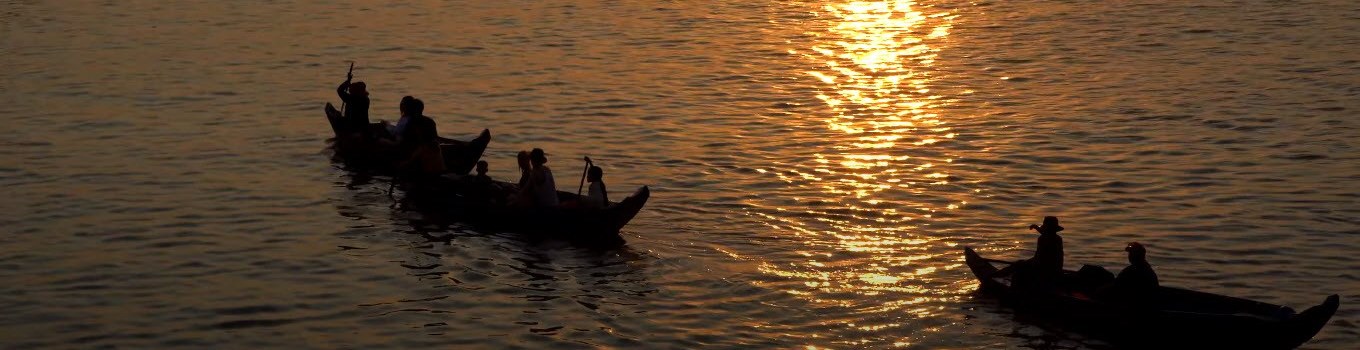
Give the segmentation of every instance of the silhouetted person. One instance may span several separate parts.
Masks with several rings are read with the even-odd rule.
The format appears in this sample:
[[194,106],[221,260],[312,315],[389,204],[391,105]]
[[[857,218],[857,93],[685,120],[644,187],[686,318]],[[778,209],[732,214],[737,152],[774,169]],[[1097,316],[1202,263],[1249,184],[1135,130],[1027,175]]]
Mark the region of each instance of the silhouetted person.
[[1143,303],[1155,297],[1159,284],[1157,275],[1146,259],[1146,250],[1139,242],[1132,242],[1125,247],[1130,265],[1122,270],[1115,279],[1111,288],[1115,296],[1128,302]]
[[393,125],[388,125],[386,121],[383,122],[390,136],[394,140],[399,141],[401,136],[404,132],[409,123],[412,118],[409,111],[411,105],[416,99],[413,97],[408,95],[403,97],[399,104],[399,111],[400,115],[398,121]]
[[521,176],[517,182],[518,186],[521,190],[527,190],[532,176],[532,167],[530,153],[522,150],[517,153],[517,164],[521,172]]
[[413,99],[406,104],[405,110],[407,122],[398,135],[401,144],[406,144],[408,139],[414,142],[438,142],[438,136],[436,124],[431,118],[423,115],[424,105],[422,100],[418,99]]
[[347,76],[347,80],[338,86],[337,93],[346,104],[343,117],[350,132],[356,132],[366,136],[369,135],[369,110],[370,102],[365,82],[355,82],[351,83],[353,77],[352,73]]
[[522,150],[517,153],[517,164],[521,172],[521,175],[517,182],[517,191],[511,194],[510,202],[516,206],[523,207],[531,207],[534,203],[534,199],[532,193],[532,186],[533,169],[530,152]]
[[534,205],[541,208],[548,207],[556,207],[560,204],[551,169],[546,164],[548,160],[544,151],[540,148],[534,148],[530,154],[530,158],[533,168],[531,172],[530,187]]
[[1062,238],[1057,234],[1064,229],[1059,225],[1058,218],[1053,216],[1046,216],[1043,221],[1042,226],[1031,224],[1028,229],[1039,231],[1040,235],[1037,240],[1037,246],[1033,260],[1036,262],[1036,266],[1043,274],[1056,276],[1061,274],[1063,265],[1063,247]]
[[494,181],[487,175],[489,164],[483,160],[479,160],[476,164],[475,170],[476,174],[474,178],[474,183],[485,184],[490,184]]
[[606,188],[602,179],[603,175],[602,168],[592,165],[589,169],[587,179],[591,184],[584,205],[588,208],[604,208],[609,204]]
[[498,189],[496,183],[487,175],[488,169],[488,163],[483,160],[477,162],[475,169],[477,174],[472,178],[469,191],[472,199],[477,202],[502,202],[496,195]]
[[1055,216],[1045,216],[1042,226],[1030,224],[1029,229],[1039,231],[1035,255],[1031,259],[1020,261],[1007,269],[1013,269],[1012,286],[1022,291],[1031,291],[1052,289],[1060,286],[1062,273],[1063,259],[1063,252],[1062,239],[1057,233],[1063,230]]
[[423,101],[414,98],[407,106],[407,113],[412,116],[402,136],[398,148],[399,159],[404,159],[399,165],[399,167],[413,173],[426,176],[436,176],[446,171],[441,148],[438,143],[434,120],[423,116]]

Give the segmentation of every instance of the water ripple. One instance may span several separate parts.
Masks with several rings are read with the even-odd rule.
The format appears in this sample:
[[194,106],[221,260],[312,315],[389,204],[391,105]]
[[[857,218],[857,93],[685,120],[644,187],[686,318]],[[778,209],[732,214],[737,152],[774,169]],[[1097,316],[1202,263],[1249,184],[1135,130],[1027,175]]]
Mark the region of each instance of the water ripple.
[[[0,49],[8,53],[0,79],[0,116],[16,131],[0,136],[1,221],[0,342],[14,347],[627,348],[920,348],[1109,347],[1097,340],[1033,325],[973,293],[975,283],[958,257],[961,244],[1007,258],[1026,254],[1033,237],[1022,228],[1046,214],[1063,216],[1069,261],[1121,267],[1123,242],[1144,241],[1165,283],[1303,307],[1332,292],[1360,300],[1357,270],[1357,129],[1360,63],[1348,48],[1360,45],[1352,1],[1206,4],[1167,2],[1089,4],[1024,1],[960,3],[904,1],[617,2],[323,4],[310,1],[170,6],[154,3],[49,4],[17,1],[0,10]],[[349,64],[356,59],[356,76],[371,86],[373,118],[394,120],[401,95],[420,96],[446,136],[464,138],[490,127],[497,138],[486,154],[494,178],[515,178],[513,156],[519,149],[546,147],[563,188],[576,178],[581,155],[595,159],[616,191],[649,184],[655,197],[625,232],[626,248],[602,251],[476,229],[404,202],[401,189],[389,194],[388,180],[339,170],[320,152],[329,133],[317,112]],[[1348,349],[1360,335],[1360,311],[1346,304],[1308,348]]]

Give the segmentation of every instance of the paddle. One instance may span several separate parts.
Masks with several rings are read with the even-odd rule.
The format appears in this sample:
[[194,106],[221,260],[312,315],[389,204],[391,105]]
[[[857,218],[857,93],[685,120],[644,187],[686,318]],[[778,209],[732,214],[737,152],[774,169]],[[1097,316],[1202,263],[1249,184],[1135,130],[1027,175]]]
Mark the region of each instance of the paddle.
[[584,156],[584,160],[586,163],[581,179],[580,183],[578,186],[578,191],[577,195],[580,196],[583,188],[584,183],[586,179],[587,174],[590,168],[593,164],[592,160],[588,156]]
[[[347,82],[351,81],[353,76],[353,71],[355,62],[353,61],[348,61],[351,63],[347,74]],[[341,111],[341,115],[344,116],[345,111],[347,106],[346,107],[346,103],[342,98],[342,105],[340,111]]]
[[992,274],[988,277],[1001,277],[1009,275],[1015,272],[1015,269],[1020,266],[1014,261],[995,259],[985,258],[977,255],[977,258],[990,263],[1004,264],[1005,266],[997,270]]
[[978,258],[984,261],[1003,264],[1011,265],[1015,264],[1015,261],[1002,260],[998,259],[993,259],[981,257],[979,256]]

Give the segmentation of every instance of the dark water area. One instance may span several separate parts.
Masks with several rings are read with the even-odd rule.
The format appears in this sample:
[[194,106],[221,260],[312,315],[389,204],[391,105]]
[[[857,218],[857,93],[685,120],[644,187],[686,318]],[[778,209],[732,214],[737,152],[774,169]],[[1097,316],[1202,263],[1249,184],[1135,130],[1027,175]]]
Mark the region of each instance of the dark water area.
[[[1360,143],[1360,3],[1345,1],[1258,2],[1160,1],[1101,3],[1026,1],[956,3],[928,1],[591,1],[207,2],[0,1],[0,117],[11,129],[0,138],[0,348],[832,348],[1110,348],[1100,340],[1016,320],[1011,311],[975,294],[977,282],[963,263],[962,246],[1009,259],[1030,254],[1035,236],[1024,228],[1045,215],[1062,216],[1068,268],[1085,263],[1122,268],[1125,242],[1142,241],[1163,284],[1304,308],[1340,293],[1342,308],[1305,349],[1354,349],[1360,340]],[[605,251],[474,228],[436,213],[411,210],[383,177],[358,176],[331,162],[325,148],[331,133],[320,111],[344,77],[350,59],[372,93],[372,118],[395,120],[400,96],[419,96],[445,137],[468,138],[487,127],[495,136],[485,155],[494,178],[515,179],[515,151],[547,148],[561,189],[575,186],[583,155],[597,160],[615,197],[647,184],[653,191],[646,208],[624,229],[625,247]]]

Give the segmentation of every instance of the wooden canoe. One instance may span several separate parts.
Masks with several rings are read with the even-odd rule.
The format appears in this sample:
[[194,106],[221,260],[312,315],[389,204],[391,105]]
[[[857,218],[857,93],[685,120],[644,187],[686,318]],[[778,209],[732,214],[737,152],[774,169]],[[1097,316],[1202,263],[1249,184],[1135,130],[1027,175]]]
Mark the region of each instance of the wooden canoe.
[[[337,158],[349,165],[380,170],[388,170],[396,157],[393,151],[372,143],[356,140],[349,135],[353,133],[344,123],[342,113],[327,102],[324,109],[329,123],[336,136],[333,147]],[[485,129],[475,138],[468,141],[462,141],[443,138],[439,139],[442,154],[449,173],[456,174],[466,174],[473,169],[491,140],[490,130]],[[376,134],[387,134],[387,130],[379,123],[369,124],[370,131]]]
[[408,197],[424,205],[435,204],[437,208],[465,221],[482,227],[519,233],[535,237],[555,239],[593,246],[617,246],[625,242],[619,232],[642,210],[650,196],[650,189],[646,186],[639,187],[634,193],[617,203],[612,202],[603,208],[593,209],[572,206],[568,203],[582,202],[583,196],[558,190],[559,199],[564,205],[558,208],[527,208],[510,204],[512,195],[518,191],[517,184],[495,181],[490,186],[473,183],[471,176],[461,176],[447,175],[437,180],[435,184],[426,184],[408,190]]
[[[1163,286],[1140,307],[1089,297],[1080,286],[1069,286],[1046,292],[1024,292],[1011,288],[1010,274],[999,274],[997,264],[1009,266],[1009,262],[983,258],[971,248],[965,247],[964,251],[966,263],[979,281],[981,292],[996,296],[1020,312],[1057,322],[1079,331],[1090,332],[1117,343],[1151,348],[1290,349],[1297,347],[1312,338],[1324,326],[1339,307],[1339,296],[1331,295],[1322,303],[1297,314],[1287,307],[1239,298]],[[1065,270],[1065,280],[1073,285],[1077,273]]]

